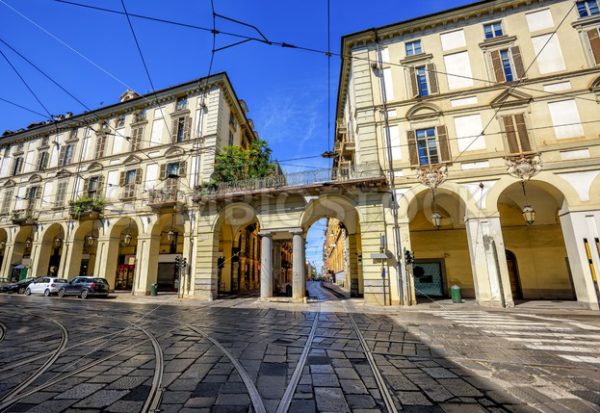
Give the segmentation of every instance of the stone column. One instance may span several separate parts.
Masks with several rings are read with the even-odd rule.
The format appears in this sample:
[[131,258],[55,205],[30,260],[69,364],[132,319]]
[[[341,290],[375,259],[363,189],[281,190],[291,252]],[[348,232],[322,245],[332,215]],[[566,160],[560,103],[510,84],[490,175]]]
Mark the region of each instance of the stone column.
[[500,217],[472,218],[467,217],[465,221],[476,297],[477,302],[482,305],[514,307],[509,277],[501,226]]
[[133,295],[149,295],[150,291],[150,286],[157,281],[158,259],[160,248],[160,235],[139,235],[137,241],[135,271],[133,290]]
[[265,299],[271,298],[273,295],[273,247],[272,234],[261,232],[261,275],[260,298]]
[[193,237],[191,233],[187,232],[184,235],[183,249],[182,256],[187,259],[187,266],[184,271],[181,277],[180,281],[181,285],[181,289],[180,289],[182,296],[189,296],[191,291],[191,279],[193,259],[193,253],[194,249],[193,242]]
[[10,270],[12,266],[14,244],[6,243],[4,253],[4,257],[0,271],[0,278],[8,280],[10,274]]
[[97,242],[96,252],[96,256],[93,275],[99,277],[105,278],[108,282],[112,290],[115,288],[115,283],[119,250],[120,238],[118,237],[100,237]]
[[293,301],[296,302],[304,301],[306,293],[305,259],[305,242],[303,234],[303,231],[297,231],[292,233],[293,235],[293,265],[292,288]]

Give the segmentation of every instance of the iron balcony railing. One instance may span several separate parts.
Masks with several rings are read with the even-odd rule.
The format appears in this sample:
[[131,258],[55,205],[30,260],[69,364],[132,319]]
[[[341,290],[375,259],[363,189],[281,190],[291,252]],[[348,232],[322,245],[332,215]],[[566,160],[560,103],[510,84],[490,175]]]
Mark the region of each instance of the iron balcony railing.
[[167,206],[180,203],[186,203],[186,197],[184,192],[179,190],[176,188],[164,188],[162,189],[153,189],[148,191],[148,205],[156,207]]
[[384,176],[378,163],[367,163],[358,167],[352,167],[348,164],[331,169],[329,168],[282,174],[263,178],[242,180],[231,182],[225,182],[197,187],[195,193],[197,199],[208,196],[213,196],[257,191],[271,189],[297,187],[364,179],[371,178],[378,178]]

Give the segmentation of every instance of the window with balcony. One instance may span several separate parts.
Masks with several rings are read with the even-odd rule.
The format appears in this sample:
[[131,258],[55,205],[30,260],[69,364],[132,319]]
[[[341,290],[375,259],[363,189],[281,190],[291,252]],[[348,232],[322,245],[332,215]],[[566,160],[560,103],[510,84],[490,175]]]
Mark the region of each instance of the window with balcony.
[[23,165],[24,161],[23,157],[16,157],[15,159],[14,157],[13,168],[13,172],[12,174],[13,176],[17,175],[21,173],[23,169]]
[[49,161],[49,153],[45,151],[40,153],[39,153],[38,157],[37,170],[40,171],[44,171],[47,169]]
[[519,47],[516,46],[498,50],[493,50],[491,53],[491,57],[494,74],[497,82],[511,82],[523,78],[525,75],[525,71]]
[[405,49],[406,55],[407,57],[417,55],[423,53],[421,42],[421,40],[414,40],[416,41],[406,42],[405,45]]
[[34,209],[37,205],[38,198],[39,200],[41,196],[41,191],[39,186],[32,186],[27,189],[26,197],[27,203],[27,209]]
[[185,97],[181,97],[177,99],[176,104],[176,111],[183,110],[187,109],[188,105],[188,100],[186,95]]
[[600,14],[600,8],[597,0],[583,0],[576,2],[578,11],[580,17],[586,17]]
[[524,114],[517,114],[513,115],[502,116],[501,119],[507,146],[509,154],[519,154],[531,152],[531,145],[525,120]]
[[427,166],[451,161],[450,156],[450,151],[447,131],[445,126],[439,126],[409,131],[407,134],[409,153],[411,166]]
[[101,175],[89,177],[86,181],[86,194],[88,198],[96,199],[101,198],[101,193],[103,185],[103,177]]
[[488,23],[490,24],[484,24],[484,31],[485,39],[490,39],[498,37],[504,36],[502,25],[500,21],[496,21],[498,22]]

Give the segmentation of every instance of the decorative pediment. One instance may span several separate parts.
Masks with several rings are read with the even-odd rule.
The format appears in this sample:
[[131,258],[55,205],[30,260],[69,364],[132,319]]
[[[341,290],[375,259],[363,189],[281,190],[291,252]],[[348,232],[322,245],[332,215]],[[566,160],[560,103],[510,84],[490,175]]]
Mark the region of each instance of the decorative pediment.
[[167,150],[164,155],[166,157],[176,157],[181,156],[185,154],[185,150],[177,146],[173,146],[168,149]]
[[72,173],[66,169],[60,169],[56,174],[56,176],[57,178],[68,177],[72,175]]
[[507,89],[504,91],[491,102],[491,106],[496,108],[500,107],[521,106],[527,105],[531,102],[532,98],[531,96],[525,93],[515,90]]
[[14,187],[16,184],[14,180],[10,179],[8,180],[4,183],[4,187]]
[[434,104],[430,103],[421,103],[412,107],[407,113],[407,118],[412,121],[413,120],[418,120],[422,119],[438,117],[443,114],[442,110]]
[[141,163],[142,161],[138,156],[134,155],[130,155],[130,156],[126,158],[123,162],[123,165],[132,165]]
[[33,183],[42,181],[42,177],[36,173],[29,178],[28,182]]
[[101,171],[103,169],[103,165],[101,163],[97,162],[92,162],[88,168],[87,169],[88,173],[89,172]]

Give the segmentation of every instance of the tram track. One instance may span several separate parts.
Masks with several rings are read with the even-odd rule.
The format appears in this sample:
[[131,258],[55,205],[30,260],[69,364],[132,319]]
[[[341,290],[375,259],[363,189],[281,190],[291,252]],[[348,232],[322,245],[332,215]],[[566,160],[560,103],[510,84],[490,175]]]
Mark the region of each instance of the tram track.
[[381,395],[382,400],[386,407],[388,413],[399,413],[393,398],[385,381],[375,361],[373,354],[368,345],[368,344],[358,326],[354,317],[345,302],[344,305],[352,327],[356,334],[370,366]]
[[7,327],[4,323],[0,322],[0,343],[5,339],[7,332]]

